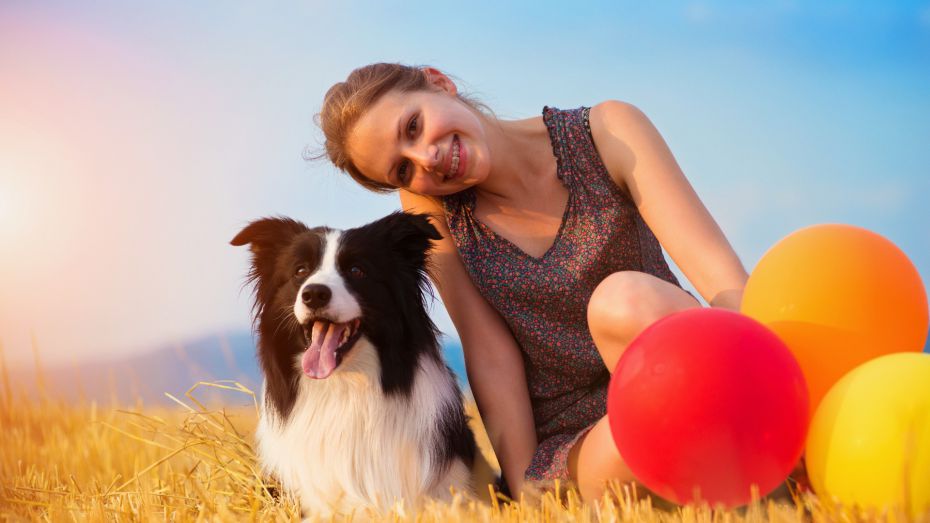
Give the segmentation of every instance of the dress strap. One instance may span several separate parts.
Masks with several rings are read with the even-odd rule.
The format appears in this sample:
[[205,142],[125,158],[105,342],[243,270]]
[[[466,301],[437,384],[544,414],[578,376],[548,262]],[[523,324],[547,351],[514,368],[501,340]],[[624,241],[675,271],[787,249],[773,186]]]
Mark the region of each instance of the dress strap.
[[593,135],[591,131],[589,117],[591,107],[582,107],[582,118],[585,130],[586,130],[589,137],[593,144]]

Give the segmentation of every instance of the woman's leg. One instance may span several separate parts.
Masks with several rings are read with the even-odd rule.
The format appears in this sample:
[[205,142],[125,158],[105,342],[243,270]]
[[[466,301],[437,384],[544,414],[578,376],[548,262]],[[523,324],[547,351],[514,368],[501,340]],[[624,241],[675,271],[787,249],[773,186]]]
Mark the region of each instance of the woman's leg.
[[[612,274],[603,280],[594,291],[588,305],[588,321],[592,336],[606,366],[612,372],[618,360],[631,341],[643,330],[657,320],[671,313],[700,306],[696,299],[678,287],[658,278],[641,272],[627,271]],[[593,428],[574,445],[569,454],[568,460],[569,472],[579,489],[583,499],[589,501],[602,496],[607,480],[614,479],[624,482],[632,480],[633,476],[617,451],[611,435],[608,421],[605,415]]]
[[647,327],[656,321],[672,313],[701,306],[697,300],[679,287],[649,274],[632,271],[625,271],[610,274],[596,287],[589,301],[587,315],[589,327],[595,344],[608,370],[612,373],[621,355],[632,340]]

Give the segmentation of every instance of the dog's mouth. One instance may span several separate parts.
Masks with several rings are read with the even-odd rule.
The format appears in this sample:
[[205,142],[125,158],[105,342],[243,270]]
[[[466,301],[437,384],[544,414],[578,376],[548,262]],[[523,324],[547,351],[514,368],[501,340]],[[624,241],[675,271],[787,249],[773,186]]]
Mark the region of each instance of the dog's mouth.
[[344,356],[354,345],[361,335],[360,322],[359,318],[342,323],[333,322],[326,319],[313,319],[302,325],[307,346],[301,360],[302,370],[309,378],[320,379],[327,378],[341,362]]

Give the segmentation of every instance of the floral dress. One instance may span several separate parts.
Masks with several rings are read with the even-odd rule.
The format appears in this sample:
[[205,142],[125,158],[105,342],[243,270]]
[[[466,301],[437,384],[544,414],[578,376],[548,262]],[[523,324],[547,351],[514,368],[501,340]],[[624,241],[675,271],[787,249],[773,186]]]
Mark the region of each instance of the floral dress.
[[610,375],[595,346],[587,322],[586,306],[596,286],[607,276],[618,271],[642,271],[679,286],[663,255],[660,245],[630,198],[611,178],[592,141],[588,119],[589,107],[565,111],[545,106],[542,112],[558,167],[557,176],[570,193],[559,230],[551,247],[540,257],[531,256],[492,230],[475,217],[475,196],[473,187],[443,198],[443,205],[452,238],[475,287],[504,319],[522,352],[539,445],[524,476],[529,481],[568,479],[567,457],[572,445],[606,413],[606,394]]

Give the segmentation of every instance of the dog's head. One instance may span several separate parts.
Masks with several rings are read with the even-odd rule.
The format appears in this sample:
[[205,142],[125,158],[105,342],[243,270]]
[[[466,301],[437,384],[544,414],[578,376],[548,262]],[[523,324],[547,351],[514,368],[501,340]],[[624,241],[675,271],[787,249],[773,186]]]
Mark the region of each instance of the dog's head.
[[231,242],[235,246],[249,245],[253,254],[249,280],[255,284],[254,318],[259,338],[259,355],[266,378],[266,393],[279,412],[286,415],[292,408],[300,378],[322,380],[334,375],[356,345],[367,341],[377,351],[381,369],[381,384],[385,393],[409,392],[419,352],[436,350],[436,329],[427,314],[425,299],[427,289],[426,264],[430,241],[442,238],[424,215],[395,213],[362,227],[341,231],[323,227],[311,228],[289,218],[264,218],[250,223]]

